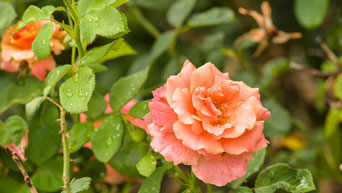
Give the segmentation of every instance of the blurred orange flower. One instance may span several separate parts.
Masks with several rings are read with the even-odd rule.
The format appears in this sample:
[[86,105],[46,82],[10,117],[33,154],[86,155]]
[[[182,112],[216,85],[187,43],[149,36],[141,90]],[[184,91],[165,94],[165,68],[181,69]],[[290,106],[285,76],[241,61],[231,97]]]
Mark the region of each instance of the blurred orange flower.
[[[32,48],[32,44],[38,33],[41,27],[50,21],[45,20],[37,22],[27,25],[19,30],[15,33],[12,32],[17,28],[18,24],[9,28],[3,33],[1,45],[1,68],[9,72],[18,72],[22,70],[27,68],[31,69],[31,74],[37,78],[42,81],[45,79],[46,73],[47,70],[51,70],[55,68],[56,64],[52,56],[40,61],[35,57]],[[60,54],[64,47],[63,42],[66,32],[64,31],[60,31],[60,25],[54,23],[54,31],[52,36],[50,40],[50,45],[52,50],[56,55]]]

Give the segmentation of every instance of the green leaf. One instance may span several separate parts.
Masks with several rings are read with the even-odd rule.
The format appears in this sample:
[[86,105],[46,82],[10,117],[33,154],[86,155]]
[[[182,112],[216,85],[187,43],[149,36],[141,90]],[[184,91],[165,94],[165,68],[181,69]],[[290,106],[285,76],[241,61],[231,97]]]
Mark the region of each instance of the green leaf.
[[81,67],[78,72],[62,84],[59,90],[60,90],[60,100],[62,105],[68,112],[73,113],[80,113],[84,112],[88,110],[88,103],[91,97],[95,87],[95,75],[90,68],[86,67]]
[[[84,178],[77,179],[73,178],[70,183],[71,191],[72,193],[76,193],[88,190],[91,182],[91,178],[87,177],[82,177]],[[66,193],[65,189],[62,193]]]
[[335,63],[329,60],[328,61],[324,61],[321,65],[321,68],[323,72],[328,73],[333,73],[337,71],[337,67],[336,67]]
[[169,23],[176,27],[180,27],[183,23],[194,7],[196,0],[176,0],[171,6],[167,13],[167,19]]
[[[62,176],[63,170],[63,158],[60,156],[50,160],[49,160],[40,165],[34,174],[33,173],[32,179],[33,183],[37,189],[42,190],[40,191],[54,192],[59,190],[63,184]],[[45,148],[47,148],[44,146],[40,146]]]
[[[93,160],[88,160],[88,157],[87,160],[85,160],[81,163],[80,168],[79,176],[87,176],[91,178],[93,182],[103,181],[102,180],[106,175],[106,166],[101,162],[95,159]],[[85,149],[88,154],[88,156],[92,156],[93,155],[90,149]]]
[[27,25],[38,21],[47,20],[51,18],[52,18],[51,11],[51,6],[47,6],[49,7],[47,8],[40,9],[39,7],[32,5],[30,5],[25,11],[22,17],[22,23],[19,24],[17,29],[15,30],[18,30],[23,27]]
[[237,188],[234,192],[235,193],[253,193],[252,189],[248,188],[250,187],[241,186]]
[[130,115],[137,118],[144,118],[145,115],[149,113],[150,110],[149,109],[148,104],[152,101],[150,100],[143,100],[145,101],[141,101],[136,104],[130,109],[129,114]]
[[284,58],[278,58],[265,63],[263,69],[263,75],[261,79],[261,84],[264,86],[269,86],[272,82],[273,78],[277,77],[278,76],[288,70],[289,66],[289,60]]
[[117,0],[110,6],[116,7],[114,8],[118,7],[123,4],[129,1],[130,0]]
[[271,116],[270,117],[265,123],[265,127],[264,132],[267,137],[274,138],[280,137],[284,136],[288,134],[292,126],[291,116],[290,115],[287,110],[282,107],[278,102],[272,99],[267,99],[263,101],[263,105],[271,112]]
[[55,87],[59,80],[63,78],[70,70],[71,69],[71,65],[62,65],[64,66],[59,66],[51,71],[49,73],[46,78],[44,84],[45,82],[45,87],[43,93],[44,97],[48,96],[49,92]]
[[43,85],[38,79],[31,77],[29,77],[24,79],[22,83],[18,85],[17,83],[13,82],[6,86],[0,93],[0,113],[4,112],[8,107],[18,104],[25,104],[29,102],[41,94]]
[[93,2],[88,9],[88,10],[96,8],[99,8],[112,5],[116,0],[97,0]]
[[204,12],[195,14],[188,20],[188,25],[192,26],[193,27],[197,27],[213,25],[218,25],[227,23],[231,22],[235,19],[234,14],[234,13],[230,8],[224,7],[215,7]]
[[0,145],[4,145],[3,146],[10,144],[14,144],[18,146],[20,144],[21,140],[26,133],[26,131],[28,127],[25,121],[19,116],[15,115],[10,117],[5,121],[5,125],[4,126],[1,122],[0,125]]
[[126,42],[124,40],[118,48],[113,48],[109,50],[109,52],[98,62],[102,63],[106,62],[106,61],[114,59],[119,57],[131,55],[135,55],[136,53],[136,51]]
[[151,49],[151,56],[150,54],[151,59],[151,63],[155,60],[168,49],[170,45],[174,40],[175,39],[177,34],[175,30],[171,30],[173,31],[168,31],[160,35],[156,41],[154,43]]
[[123,40],[124,39],[120,39],[115,41],[114,41],[105,45],[92,49],[86,53],[82,59],[81,58],[80,64],[85,65],[90,64],[94,64],[99,62],[109,51],[113,46],[115,46],[119,47],[121,44]]
[[255,193],[274,193],[278,188],[285,190],[289,192],[296,193],[308,192],[316,189],[315,188],[310,171],[306,169],[295,169],[290,167],[286,164],[281,163],[270,166],[261,172],[259,174],[255,182]]
[[60,136],[58,133],[60,130],[60,124],[56,121],[59,117],[59,112],[53,104],[47,102],[43,103],[42,107],[29,123],[29,134],[28,132],[29,143],[25,153],[26,156],[33,161],[38,165],[46,161],[52,157],[59,150],[60,146]]
[[114,112],[120,112],[120,109],[131,99],[136,95],[146,80],[149,71],[149,67],[139,72],[138,72],[125,77],[120,78],[117,82],[115,82],[110,91],[110,100],[109,102]]
[[108,71],[108,69],[105,65],[101,64],[88,64],[87,66],[92,69],[95,74],[103,72]]
[[133,55],[137,52],[131,48],[130,45],[125,42],[124,39],[121,38],[117,40],[103,46],[99,47],[97,47],[87,52],[80,62],[82,65],[86,65],[99,63],[103,63],[106,61],[117,58],[121,56],[129,55]]
[[120,148],[122,142],[124,130],[124,126],[119,116],[117,116],[111,115],[104,120],[100,127],[97,128],[91,137],[92,149],[97,159],[103,162],[107,162],[117,153]]
[[140,160],[136,166],[139,173],[142,175],[146,177],[149,177],[155,170],[157,165],[157,161],[156,157],[152,154],[147,154]]
[[144,140],[146,136],[146,133],[144,129],[142,128],[137,127],[134,125],[130,123],[125,123],[126,127],[127,128],[132,139],[137,142],[140,142]]
[[[78,6],[82,12],[82,13],[86,11],[84,10],[90,10],[96,8],[98,8],[106,6],[111,6],[115,8],[118,7],[123,4],[129,1],[130,0],[81,0],[82,4],[81,6]],[[84,1],[90,1],[86,3]]]
[[13,21],[16,17],[17,15],[14,8],[13,7],[10,3],[6,2],[0,2],[0,11],[1,9],[0,16],[0,29],[2,29],[6,28],[10,25],[11,25]]
[[88,14],[83,17],[80,22],[81,38],[87,40],[88,43],[92,43],[97,35],[104,36],[110,38],[115,38],[124,34],[128,32],[128,30],[125,16],[119,12],[119,11],[112,7],[101,7],[103,8],[94,9],[90,10]]
[[338,128],[340,122],[341,124],[342,120],[342,111],[341,109],[337,109],[331,108],[333,109],[330,109],[326,118],[324,126],[324,132],[326,137],[329,137],[333,135]]
[[32,118],[39,109],[40,105],[41,105],[45,98],[43,97],[37,97],[30,102],[25,105],[25,110],[27,119],[31,120]]
[[241,184],[247,180],[250,176],[259,171],[264,162],[264,159],[266,154],[266,150],[264,149],[253,153],[254,158],[252,161],[248,162],[247,171],[245,175],[241,178],[238,179],[231,183],[231,187],[234,189],[238,188]]
[[342,73],[340,74],[339,74],[335,80],[334,87],[334,93],[337,98],[342,100]]
[[142,158],[140,150],[142,143],[136,142],[132,140],[128,132],[125,132],[124,137],[123,145],[122,146],[118,153],[108,162],[114,169],[120,173],[133,178],[140,178],[142,177],[139,173],[136,168],[136,165],[141,159]]
[[296,0],[295,3],[295,15],[299,23],[304,27],[308,29],[312,29],[318,27],[323,21],[329,8],[329,0]]
[[150,177],[145,180],[144,181],[138,192],[139,193],[159,193],[160,191],[161,183],[165,173],[167,169],[166,167],[160,167],[156,169],[156,170]]
[[90,5],[96,1],[97,0],[79,0],[77,4],[77,7],[78,13],[81,17],[82,16],[86,13]]
[[78,123],[73,126],[70,130],[69,134],[70,138],[69,137],[70,147],[71,148],[70,151],[72,153],[78,151],[85,143],[89,141],[91,136],[94,129],[93,123],[91,122],[87,122],[83,123]]
[[50,43],[50,39],[52,35],[54,26],[52,26],[54,25],[50,22],[46,24],[40,29],[38,34],[32,44],[32,48],[35,56],[36,56],[38,60],[42,60],[47,58],[50,55],[51,51]]
[[0,190],[4,193],[30,193],[30,191],[26,184],[25,183],[21,183],[11,178],[7,177],[8,178],[0,178]]
[[89,111],[85,113],[88,117],[94,120],[100,116],[102,114],[103,114],[107,106],[107,102],[105,100],[104,96],[99,93],[100,92],[95,91],[93,94],[92,98],[90,100],[88,105]]
[[[42,10],[46,15],[52,15],[52,14],[56,9],[54,6],[50,5],[43,7]],[[63,10],[63,8],[61,7],[59,7],[58,10]]]

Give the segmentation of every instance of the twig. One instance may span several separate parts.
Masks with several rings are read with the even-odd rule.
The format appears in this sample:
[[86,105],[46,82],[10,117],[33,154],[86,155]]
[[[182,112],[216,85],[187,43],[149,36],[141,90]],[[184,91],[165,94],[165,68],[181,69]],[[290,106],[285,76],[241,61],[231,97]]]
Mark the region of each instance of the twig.
[[63,168],[63,174],[64,188],[66,192],[67,193],[71,193],[70,184],[70,152],[68,140],[66,124],[65,118],[66,112],[64,108],[61,108],[60,111],[60,118],[61,130],[63,131],[62,135],[63,151],[63,163],[64,161]]
[[337,57],[330,49],[323,41],[321,37],[317,37],[316,40],[320,45],[322,49],[327,55],[330,60],[335,64],[337,68],[342,68],[342,64],[339,62]]
[[38,193],[38,192],[34,186],[32,181],[29,176],[22,164],[20,159],[16,153],[11,151],[9,148],[6,148],[6,152],[9,154],[20,170],[24,178],[25,183],[26,183],[29,188],[31,192],[32,193]]
[[55,105],[60,109],[63,109],[63,107],[51,98],[50,97],[46,97],[46,99],[47,99]]
[[49,97],[46,97],[47,99],[59,108],[60,112],[60,120],[59,118],[61,130],[60,132],[62,133],[63,153],[63,177],[62,175],[63,181],[64,183],[63,188],[66,192],[67,193],[71,193],[70,182],[70,152],[68,140],[68,136],[65,117],[66,115],[66,110],[58,103]]
[[315,69],[309,68],[295,62],[291,62],[290,64],[290,68],[295,70],[302,71],[315,76],[325,78],[329,77],[330,74],[325,73],[321,71]]

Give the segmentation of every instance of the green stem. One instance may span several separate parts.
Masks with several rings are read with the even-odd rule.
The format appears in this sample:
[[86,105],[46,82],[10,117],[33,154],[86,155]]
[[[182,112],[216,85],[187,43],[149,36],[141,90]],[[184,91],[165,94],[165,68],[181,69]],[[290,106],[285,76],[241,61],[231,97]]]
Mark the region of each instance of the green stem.
[[76,48],[74,47],[72,47],[72,54],[71,63],[73,67],[75,63],[75,62]]
[[75,42],[77,46],[79,57],[80,60],[84,55],[85,52],[83,48],[80,36],[80,31],[79,22],[77,22],[79,21],[75,22]]
[[66,114],[66,112],[64,108],[61,108],[60,111],[60,117],[62,133],[63,151],[63,178],[64,186],[66,193],[71,193],[70,184],[70,151],[68,141],[67,131],[65,118]]
[[71,16],[72,17],[74,21],[78,21],[78,18],[77,13],[71,4],[69,0],[63,0],[63,1],[67,8],[70,12]]
[[137,7],[133,6],[131,6],[129,10],[137,20],[150,34],[156,38],[158,38],[160,35],[160,33],[158,29],[152,24],[148,21]]
[[47,101],[48,100],[59,108],[60,112],[60,125],[62,133],[63,153],[63,174],[62,178],[64,183],[64,186],[63,186],[66,192],[67,193],[71,193],[70,184],[70,152],[68,140],[66,122],[65,118],[66,114],[66,110],[58,103],[51,98],[50,97],[46,97]]
[[[80,36],[80,32],[79,21],[78,14],[76,10],[73,5],[75,5],[74,0],[72,5],[69,0],[63,0],[73,20],[75,25],[74,24],[75,37],[74,39],[78,50],[79,58],[80,60],[83,57],[85,52],[83,48]],[[70,26],[72,27],[72,22],[70,22]]]
[[182,181],[187,182],[188,180],[187,176],[185,175],[181,169],[177,166],[174,167],[175,171],[179,174],[179,177]]
[[208,193],[213,193],[212,187],[211,184],[206,184],[207,192]]

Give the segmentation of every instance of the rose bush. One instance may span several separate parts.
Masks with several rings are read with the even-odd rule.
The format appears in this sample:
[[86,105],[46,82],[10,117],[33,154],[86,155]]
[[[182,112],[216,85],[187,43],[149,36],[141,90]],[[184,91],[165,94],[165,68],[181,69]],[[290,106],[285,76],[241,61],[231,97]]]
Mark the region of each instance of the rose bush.
[[[128,177],[121,174],[111,167],[109,164],[105,163],[106,171],[106,175],[103,180],[107,183],[112,184],[118,184],[129,180],[129,178]],[[138,127],[145,129],[147,128],[147,126],[146,122],[140,119],[132,117],[133,116],[125,116],[126,119],[130,121],[130,123]],[[122,107],[121,112],[127,115],[130,110],[138,101],[134,99],[132,99],[126,104]],[[109,103],[109,94],[106,94],[104,98],[107,104],[106,108],[104,112],[104,113],[108,114],[109,113],[113,113],[113,111]],[[87,120],[87,115],[81,112],[80,117],[80,122],[86,122]],[[96,121],[98,122],[94,122],[94,128],[99,128],[102,123],[102,121]],[[83,146],[92,149],[92,146],[90,141]]]
[[208,63],[202,66],[197,69],[187,60],[179,74],[168,78],[166,84],[153,92],[153,100],[149,104],[150,112],[145,118],[149,124],[146,131],[152,136],[151,147],[157,152],[161,153],[167,161],[172,161],[176,165],[181,163],[192,166],[192,169],[195,175],[204,182],[222,186],[232,181],[245,175],[246,172],[247,162],[253,159],[252,152],[258,151],[266,147],[268,143],[263,134],[264,121],[270,116],[270,112],[262,106],[258,88],[252,88],[243,83],[230,80],[228,73],[221,73],[212,63]]
[[[3,33],[1,45],[1,66],[5,71],[12,72],[18,72],[27,68],[31,69],[31,74],[37,78],[42,81],[45,79],[46,73],[47,70],[51,70],[55,68],[56,64],[52,56],[51,55],[47,58],[43,60],[39,61],[33,52],[32,48],[32,44],[42,26],[50,21],[40,21],[25,26],[14,33],[14,31],[18,26],[19,23],[9,28]],[[64,49],[63,40],[66,34],[65,31],[61,31],[58,24],[53,23],[54,29],[50,42],[51,49],[57,56]]]

